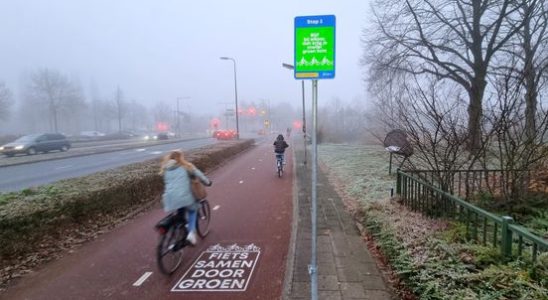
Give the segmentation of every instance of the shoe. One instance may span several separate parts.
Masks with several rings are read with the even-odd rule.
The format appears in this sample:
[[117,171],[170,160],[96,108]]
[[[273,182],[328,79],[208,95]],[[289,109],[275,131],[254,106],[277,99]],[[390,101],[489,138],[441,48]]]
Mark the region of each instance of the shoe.
[[190,244],[194,246],[195,244],[196,246],[197,241],[197,237],[195,232],[194,231],[190,232],[187,236],[186,239]]

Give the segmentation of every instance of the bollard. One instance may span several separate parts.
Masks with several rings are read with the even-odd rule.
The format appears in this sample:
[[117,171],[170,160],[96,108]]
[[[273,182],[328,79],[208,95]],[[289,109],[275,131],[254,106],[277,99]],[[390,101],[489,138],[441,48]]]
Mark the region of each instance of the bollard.
[[501,232],[502,230],[501,241],[501,252],[504,257],[509,258],[511,257],[512,253],[512,232],[509,228],[509,224],[513,224],[513,218],[509,216],[503,216],[502,219],[502,225]]
[[400,196],[401,196],[401,177],[400,170],[398,167],[397,171],[397,175],[396,188],[396,194]]

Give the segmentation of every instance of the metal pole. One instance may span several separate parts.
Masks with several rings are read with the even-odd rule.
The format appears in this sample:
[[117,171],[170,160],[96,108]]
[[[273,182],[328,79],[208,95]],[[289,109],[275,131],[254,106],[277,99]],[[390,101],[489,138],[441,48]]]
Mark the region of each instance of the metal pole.
[[234,65],[234,73],[235,91],[235,100],[236,112],[235,110],[236,118],[236,131],[237,139],[241,138],[240,137],[239,124],[239,116],[238,105],[237,86],[237,78],[236,67],[236,63],[235,59],[230,59],[233,61]]
[[307,146],[306,135],[306,128],[305,109],[305,91],[304,80],[301,81],[302,85],[302,99],[303,119],[303,123],[302,128],[304,140],[304,165],[308,164],[307,163],[307,149],[306,144]]
[[177,133],[179,138],[181,135],[180,124],[180,120],[179,115],[180,117],[179,106],[179,102],[180,98],[177,98],[177,106],[176,115],[177,129]]
[[393,153],[391,151],[390,153],[389,168],[389,175],[391,175],[392,161],[392,157]]
[[311,299],[316,300],[318,299],[318,283],[316,258],[317,232],[316,224],[317,218],[317,106],[317,80],[312,80],[312,114],[313,120],[312,143],[313,150],[312,153],[312,203],[311,208],[312,236],[311,262],[309,266],[309,271],[311,278]]

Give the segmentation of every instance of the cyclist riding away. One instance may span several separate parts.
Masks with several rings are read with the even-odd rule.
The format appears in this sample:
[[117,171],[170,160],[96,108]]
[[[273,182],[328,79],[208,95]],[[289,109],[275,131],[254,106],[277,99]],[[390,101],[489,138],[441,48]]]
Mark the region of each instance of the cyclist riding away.
[[276,158],[281,157],[283,164],[285,164],[284,153],[285,153],[285,149],[289,147],[289,146],[284,139],[283,135],[281,134],[279,134],[277,138],[274,142],[274,150],[276,154]]
[[196,231],[197,212],[198,204],[197,199],[193,196],[191,188],[191,178],[197,177],[204,185],[211,186],[212,182],[196,167],[184,158],[184,154],[180,151],[173,151],[163,158],[160,174],[163,176],[165,187],[162,200],[164,211],[168,213],[177,210],[177,214],[182,214],[187,213],[188,231],[187,240],[194,246],[197,240]]

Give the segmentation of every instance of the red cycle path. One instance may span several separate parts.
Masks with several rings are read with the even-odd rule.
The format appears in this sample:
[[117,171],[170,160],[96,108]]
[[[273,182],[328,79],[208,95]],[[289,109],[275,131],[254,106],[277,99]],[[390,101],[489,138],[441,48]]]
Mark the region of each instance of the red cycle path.
[[[183,264],[172,276],[160,274],[156,266],[155,251],[159,235],[153,230],[153,225],[165,215],[159,207],[83,246],[75,252],[22,279],[19,283],[0,296],[3,299],[177,299],[281,299],[291,225],[293,175],[291,150],[286,155],[287,163],[283,177],[278,179],[275,170],[275,159],[271,143],[269,142],[257,146],[208,175],[215,184],[207,191],[212,210],[211,230],[208,236],[199,242],[197,246],[185,248]],[[229,245],[233,244],[244,245],[253,244],[260,248],[261,252],[246,290],[237,292],[170,292],[203,251],[214,244]],[[132,285],[147,272],[153,272],[139,287]]]

